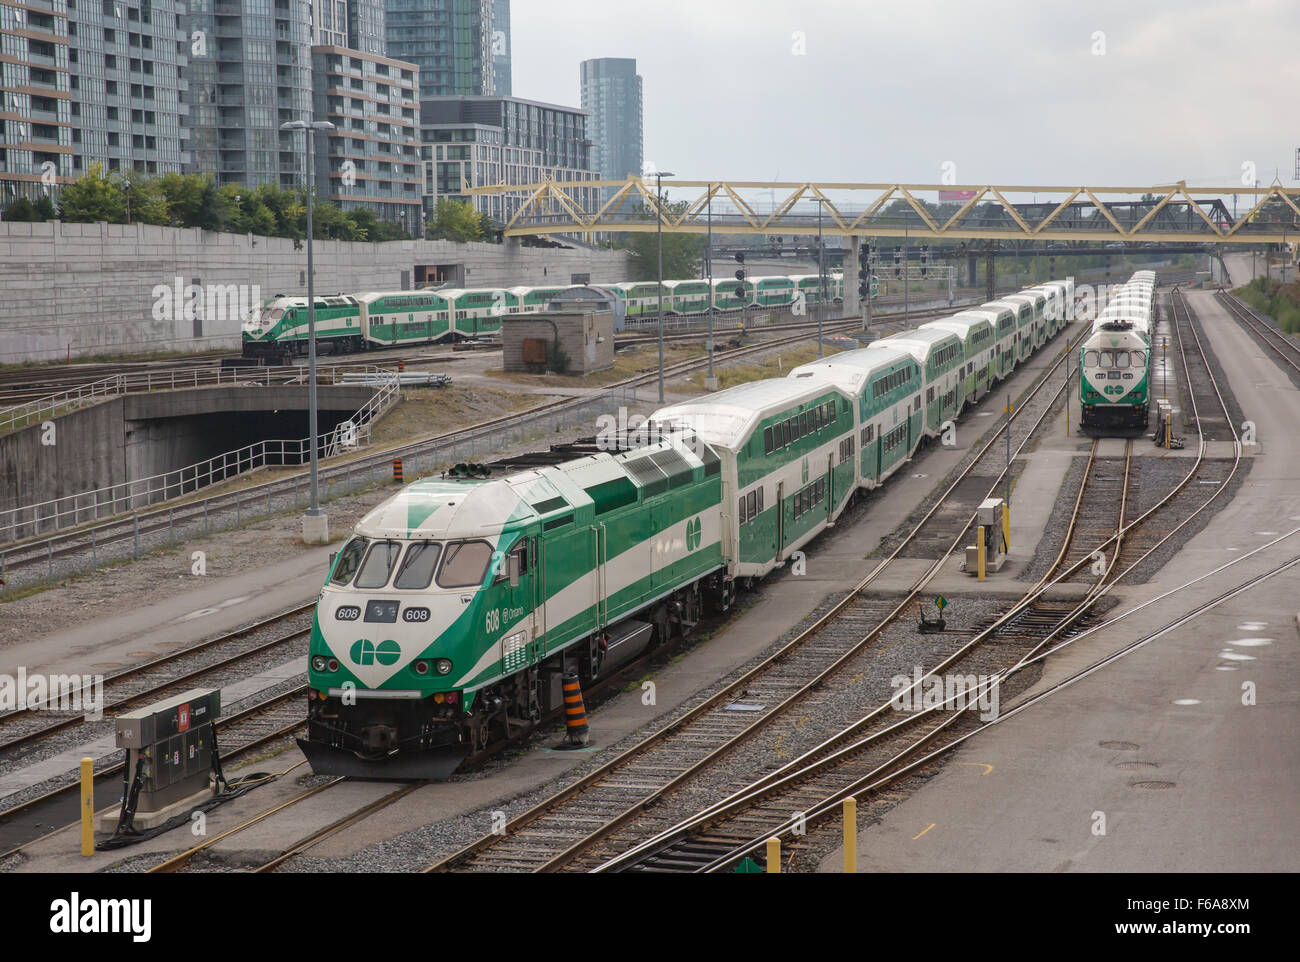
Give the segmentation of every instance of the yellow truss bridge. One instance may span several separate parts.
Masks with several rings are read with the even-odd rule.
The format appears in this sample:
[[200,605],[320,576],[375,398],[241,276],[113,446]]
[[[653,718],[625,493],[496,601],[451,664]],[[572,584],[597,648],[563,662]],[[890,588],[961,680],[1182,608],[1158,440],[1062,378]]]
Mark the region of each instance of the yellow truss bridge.
[[[655,231],[768,235],[826,235],[1000,241],[1238,244],[1289,243],[1300,237],[1300,189],[1280,186],[1194,188],[1180,182],[1171,185],[1134,187],[1030,186],[702,181],[665,179],[662,217],[659,221],[654,175],[623,180],[551,181],[521,185],[495,185],[463,189],[463,195],[502,195],[511,214],[503,232],[508,236]],[[1240,217],[1234,213],[1238,197],[1245,199]],[[614,188],[606,201],[603,188]]]

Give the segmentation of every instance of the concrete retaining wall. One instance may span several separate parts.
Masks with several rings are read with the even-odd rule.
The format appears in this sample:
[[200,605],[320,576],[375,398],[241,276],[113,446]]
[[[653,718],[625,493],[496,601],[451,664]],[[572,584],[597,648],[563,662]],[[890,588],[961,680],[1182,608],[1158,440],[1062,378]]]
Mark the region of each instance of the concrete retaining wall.
[[[238,348],[242,308],[272,294],[305,292],[306,253],[291,240],[137,225],[0,222],[0,364],[81,356]],[[419,266],[449,268],[457,282],[470,287],[569,283],[572,274],[589,273],[594,284],[624,281],[631,275],[628,253],[581,249],[525,248],[513,240],[501,245],[424,241],[391,242],[380,244],[315,241],[314,248],[317,293],[352,292],[411,288]],[[195,318],[190,284],[202,291],[204,307]]]
[[[266,437],[293,441],[306,436],[307,388],[278,385],[274,387],[207,388],[120,397],[55,418],[54,445],[42,445],[43,428],[38,424],[0,437],[0,510],[30,505],[165,473],[235,449]],[[366,404],[375,393],[368,387],[321,387],[318,392],[322,434]],[[284,423],[276,430],[275,412]],[[291,411],[295,415],[290,421],[283,416]]]

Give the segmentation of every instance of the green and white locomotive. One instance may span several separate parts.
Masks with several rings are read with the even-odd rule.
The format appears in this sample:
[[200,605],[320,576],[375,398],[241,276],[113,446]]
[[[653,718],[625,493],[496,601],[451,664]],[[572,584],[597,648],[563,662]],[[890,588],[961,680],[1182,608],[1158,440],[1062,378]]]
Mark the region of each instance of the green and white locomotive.
[[1151,345],[1155,321],[1155,274],[1150,271],[1139,271],[1126,283],[1115,289],[1093,323],[1092,330],[1080,349],[1080,386],[1081,418],[1084,429],[1095,433],[1119,430],[1145,430],[1149,421],[1150,398]]
[[499,479],[453,478],[417,481],[364,517],[335,558],[320,596],[310,642],[308,736],[299,742],[316,773],[401,778],[441,778],[451,773],[467,755],[518,733],[561,704],[561,676],[575,671],[585,684],[630,661],[677,629],[697,623],[706,601],[724,609],[730,601],[724,544],[721,463],[711,449],[690,435],[672,434],[628,453],[605,452]]

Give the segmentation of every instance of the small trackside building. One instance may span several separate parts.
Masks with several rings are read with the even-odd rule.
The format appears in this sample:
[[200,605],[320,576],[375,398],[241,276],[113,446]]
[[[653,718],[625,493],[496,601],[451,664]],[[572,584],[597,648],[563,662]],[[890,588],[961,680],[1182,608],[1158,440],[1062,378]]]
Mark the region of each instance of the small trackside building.
[[660,429],[689,428],[714,449],[722,461],[724,532],[723,554],[732,560],[732,578],[759,578],[770,572],[834,521],[857,486],[852,456],[845,457],[844,441],[854,439],[855,427],[852,400],[828,382],[806,383],[785,379],[750,382],[701,399],[661,408],[649,420]]

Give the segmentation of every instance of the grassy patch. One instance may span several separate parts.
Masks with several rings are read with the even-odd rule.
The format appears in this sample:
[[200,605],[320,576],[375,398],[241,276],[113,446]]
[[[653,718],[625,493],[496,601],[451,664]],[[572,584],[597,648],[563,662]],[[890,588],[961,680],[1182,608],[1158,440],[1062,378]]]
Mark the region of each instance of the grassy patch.
[[529,393],[500,391],[481,387],[454,385],[446,388],[404,388],[402,402],[393,407],[372,429],[370,453],[434,434],[446,434],[536,405],[536,398]]
[[[777,350],[750,363],[720,365],[714,368],[719,382],[719,390],[761,379],[780,378],[787,376],[790,370],[818,358],[815,335],[811,342]],[[846,345],[826,340],[824,344],[824,354],[828,356],[845,349]],[[706,375],[704,371],[689,375],[688,382],[702,391]]]
[[1300,332],[1300,282],[1293,282],[1283,285],[1266,277],[1262,277],[1232,292],[1257,310],[1269,315],[1284,332],[1294,335]]

